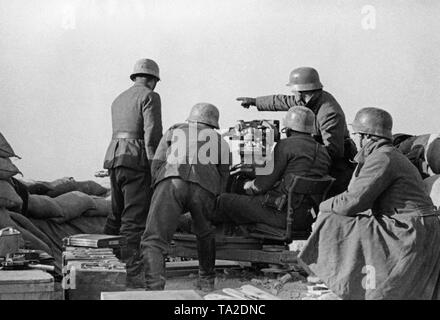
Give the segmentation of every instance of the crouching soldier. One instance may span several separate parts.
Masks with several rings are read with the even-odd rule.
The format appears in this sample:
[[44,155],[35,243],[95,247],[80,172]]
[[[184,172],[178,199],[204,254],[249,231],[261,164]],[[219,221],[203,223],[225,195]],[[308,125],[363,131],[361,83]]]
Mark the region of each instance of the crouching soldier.
[[286,228],[287,205],[280,208],[271,208],[264,200],[268,191],[275,196],[287,196],[290,175],[295,175],[316,178],[321,178],[327,175],[329,171],[331,160],[324,146],[315,141],[311,135],[314,129],[315,116],[311,110],[302,106],[289,109],[285,117],[284,122],[287,138],[282,140],[277,143],[271,156],[272,173],[265,175],[258,175],[255,179],[245,183],[244,188],[247,195],[242,195],[231,193],[224,193],[218,198],[217,210],[215,218],[216,222],[231,222],[239,224],[263,223],[278,228]]
[[199,103],[194,106],[186,123],[174,125],[166,132],[159,145],[153,161],[152,168],[154,191],[146,224],[146,228],[141,241],[145,270],[146,290],[163,290],[165,285],[165,257],[168,252],[168,247],[173,235],[177,228],[179,217],[186,212],[190,212],[192,217],[193,229],[197,237],[197,248],[199,260],[199,275],[198,288],[204,290],[212,290],[214,286],[215,274],[215,229],[209,221],[214,212],[216,197],[225,190],[229,174],[229,146],[214,129],[218,129],[219,111],[214,105],[206,103]]
[[440,220],[431,200],[424,190],[423,182],[417,170],[406,157],[392,146],[392,118],[388,112],[377,108],[364,108],[357,113],[353,125],[353,131],[359,138],[360,151],[356,156],[357,167],[346,191],[321,203],[320,210],[314,229],[300,257],[309,267],[335,294],[344,299],[427,299],[438,298],[438,290],[440,271]]

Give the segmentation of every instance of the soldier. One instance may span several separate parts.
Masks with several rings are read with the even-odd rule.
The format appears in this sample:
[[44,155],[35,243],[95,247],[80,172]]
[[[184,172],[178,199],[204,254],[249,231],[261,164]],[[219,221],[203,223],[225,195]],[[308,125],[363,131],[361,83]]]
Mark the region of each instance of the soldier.
[[353,124],[353,129],[359,140],[360,151],[356,156],[357,167],[346,191],[321,203],[320,210],[314,229],[300,257],[309,267],[335,294],[344,299],[426,299],[439,298],[440,252],[440,223],[439,216],[430,198],[425,192],[422,180],[417,170],[406,157],[392,146],[392,118],[388,112],[377,108],[363,108],[356,115]]
[[216,196],[225,191],[229,173],[229,146],[214,129],[218,129],[219,111],[214,105],[207,103],[199,103],[193,107],[186,123],[174,125],[166,132],[159,145],[152,166],[152,172],[154,184],[154,192],[144,234],[141,241],[145,268],[146,290],[163,290],[165,285],[165,257],[168,252],[168,246],[178,226],[179,217],[187,211],[191,214],[194,232],[197,237],[197,246],[199,261],[199,273],[198,288],[204,290],[213,290],[215,275],[215,228],[211,225],[210,220],[214,213]]
[[[245,183],[244,188],[247,195],[242,195],[230,193],[224,193],[219,198],[215,222],[233,222],[237,224],[262,223],[275,227],[286,228],[287,205],[282,208],[271,208],[264,203],[265,195],[272,190],[273,197],[287,195],[291,175],[296,175],[315,178],[320,178],[327,175],[330,167],[331,160],[325,148],[311,137],[314,130],[315,117],[311,109],[301,106],[288,110],[284,122],[287,138],[277,142],[271,157],[273,170],[271,174],[258,176],[254,179]],[[297,221],[295,228],[309,228],[310,217],[304,217],[304,221]]]
[[139,249],[141,235],[144,230],[152,193],[150,185],[151,181],[150,164],[162,135],[161,102],[159,94],[154,91],[157,83],[160,79],[158,65],[151,59],[142,59],[136,62],[133,73],[129,77],[135,84],[119,95],[111,105],[113,136],[105,156],[104,167],[109,170],[111,186],[112,209],[113,213],[108,216],[104,230],[105,234],[116,235],[120,234],[127,238],[127,248],[122,253],[122,260],[127,263],[127,287],[143,287],[141,259]]
[[316,120],[314,134],[314,138],[325,146],[332,160],[332,164],[330,173],[336,180],[329,195],[333,195],[345,191],[355,166],[350,161],[356,153],[356,148],[349,135],[344,112],[338,103],[332,95],[326,91],[322,90],[323,86],[320,81],[318,72],[314,69],[309,67],[301,67],[291,71],[288,85],[292,88],[293,96],[281,95],[273,95],[254,98],[244,97],[237,98],[238,101],[242,101],[241,105],[246,108],[252,106],[256,106],[259,111],[286,111],[293,107],[300,106],[305,106],[313,111],[316,116]]

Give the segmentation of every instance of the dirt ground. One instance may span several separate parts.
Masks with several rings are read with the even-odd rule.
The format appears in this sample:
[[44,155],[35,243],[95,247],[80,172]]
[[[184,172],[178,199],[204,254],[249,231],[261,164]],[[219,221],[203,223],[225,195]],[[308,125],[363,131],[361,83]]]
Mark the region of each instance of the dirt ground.
[[[215,287],[215,291],[209,293],[225,294],[222,289],[229,288],[239,288],[244,285],[251,285],[278,297],[283,300],[300,300],[308,297],[307,286],[312,284],[307,282],[306,278],[300,275],[295,273],[289,281],[281,285],[279,281],[280,276],[272,275],[268,275],[250,270],[242,269],[227,269],[222,272],[217,272]],[[182,277],[175,277],[167,279],[165,290],[194,290],[202,296],[205,296],[207,293],[197,290],[195,285],[197,278],[197,273],[193,273],[188,276]]]
[[[195,290],[202,298],[208,294],[216,294],[228,296],[223,290],[228,288],[233,289],[237,289],[245,285],[251,285],[272,295],[282,300],[338,300],[338,298],[332,294],[320,294],[310,292],[310,287],[318,285],[320,283],[319,279],[309,277],[301,270],[298,272],[290,270],[289,273],[280,273],[264,272],[260,269],[253,266],[250,267],[239,264],[218,267],[216,271],[215,290],[210,292],[204,292],[197,289],[196,286],[198,275],[196,268],[181,272],[171,274],[167,274],[167,278],[165,290]],[[63,299],[61,284],[55,283],[55,299],[59,300]],[[135,289],[127,288],[127,291],[143,291],[143,288]]]
[[[316,283],[308,281],[304,276],[295,273],[291,273],[292,277],[286,283],[280,284],[280,276],[264,274],[260,272],[236,269],[229,270],[217,272],[215,286],[215,290],[211,292],[204,292],[196,289],[197,273],[192,273],[188,275],[168,278],[166,283],[165,290],[195,290],[199,295],[203,297],[210,293],[214,293],[222,295],[227,295],[222,290],[228,288],[236,289],[246,285],[251,285],[277,297],[282,300],[338,300],[338,298],[332,294],[316,295],[312,294],[308,291],[308,287]],[[63,300],[62,289],[60,283],[55,283],[55,289],[54,300]],[[126,289],[130,291],[142,291],[145,289]]]

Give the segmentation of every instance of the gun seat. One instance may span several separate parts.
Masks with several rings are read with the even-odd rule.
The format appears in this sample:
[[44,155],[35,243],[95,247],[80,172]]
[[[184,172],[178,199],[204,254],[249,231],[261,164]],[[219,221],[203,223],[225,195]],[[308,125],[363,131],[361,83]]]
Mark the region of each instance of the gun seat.
[[[247,227],[245,235],[241,236],[224,236],[216,237],[216,255],[217,259],[263,263],[286,266],[287,265],[298,263],[297,256],[298,252],[289,250],[288,245],[294,240],[305,240],[309,237],[311,230],[311,226],[315,219],[314,212],[317,213],[320,202],[324,200],[335,179],[329,177],[318,179],[307,178],[294,175],[288,191],[288,208],[286,218],[286,229],[280,229],[263,224],[256,224]],[[181,257],[197,258],[196,239],[194,235],[175,234],[173,238],[174,242],[170,249],[170,256]],[[276,247],[285,249],[281,249],[271,250]]]
[[298,176],[293,176],[292,182],[288,189],[288,199],[286,221],[286,229],[280,229],[264,224],[258,223],[248,227],[250,237],[266,240],[273,240],[282,242],[287,244],[294,240],[306,240],[311,232],[311,226],[314,221],[319,210],[319,203],[326,199],[327,194],[335,179],[329,176],[322,178],[310,178]]

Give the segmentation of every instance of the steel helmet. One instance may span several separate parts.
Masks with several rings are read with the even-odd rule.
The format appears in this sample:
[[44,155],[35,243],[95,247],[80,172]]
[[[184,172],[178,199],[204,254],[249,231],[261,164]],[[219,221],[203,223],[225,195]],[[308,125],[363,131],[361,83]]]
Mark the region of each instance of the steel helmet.
[[197,122],[206,124],[218,129],[219,129],[219,111],[217,107],[209,103],[198,103],[192,107],[189,117],[187,119],[188,122]]
[[358,111],[352,124],[353,133],[359,133],[368,134],[392,140],[392,129],[393,121],[391,115],[386,111],[382,109],[373,107],[366,107]]
[[295,69],[290,73],[288,86],[291,86],[294,91],[307,91],[319,89],[324,88],[320,80],[318,72],[314,68],[308,67],[301,67]]
[[295,131],[312,134],[315,130],[315,116],[313,112],[309,108],[302,106],[296,106],[289,109],[284,119],[284,126],[291,129]]
[[134,82],[135,76],[144,74],[145,75],[150,75],[155,76],[159,81],[160,79],[159,72],[159,68],[158,64],[154,61],[150,59],[140,59],[135,63],[133,71],[129,78]]

